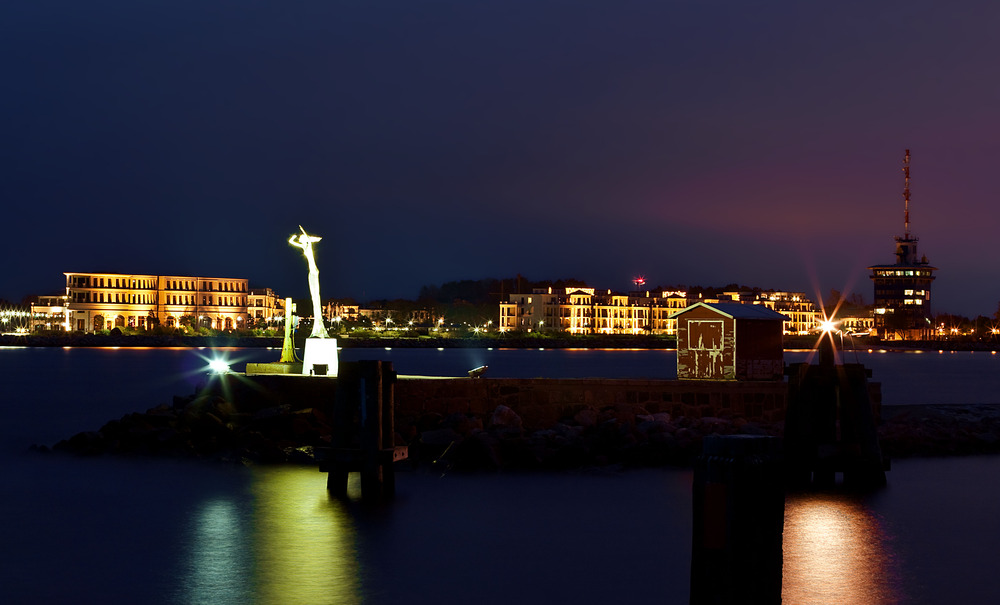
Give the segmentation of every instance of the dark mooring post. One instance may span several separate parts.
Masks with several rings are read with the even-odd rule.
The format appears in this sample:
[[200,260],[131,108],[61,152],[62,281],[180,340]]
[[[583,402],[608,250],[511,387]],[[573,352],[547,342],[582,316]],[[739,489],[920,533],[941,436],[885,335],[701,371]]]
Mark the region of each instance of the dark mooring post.
[[335,496],[346,497],[349,472],[360,472],[362,497],[366,501],[376,501],[391,497],[395,490],[393,462],[407,457],[407,448],[394,446],[393,386],[396,376],[390,362],[374,361],[340,363],[333,412],[333,430],[331,436],[331,447],[325,461],[319,470],[328,472],[327,489]]
[[844,486],[863,489],[885,486],[888,461],[884,460],[877,437],[877,423],[868,390],[870,371],[860,364],[835,364],[832,338],[822,338],[818,365],[802,363],[789,366],[786,371],[789,376],[789,403],[786,415],[784,445],[787,478],[790,485],[828,487],[835,484],[836,473],[843,473]]
[[740,435],[706,437],[703,442],[703,452],[696,462],[693,487],[693,535],[690,603],[694,605],[751,604],[781,604],[782,554],[782,538],[784,515],[784,495],[780,455],[781,440],[775,437]]

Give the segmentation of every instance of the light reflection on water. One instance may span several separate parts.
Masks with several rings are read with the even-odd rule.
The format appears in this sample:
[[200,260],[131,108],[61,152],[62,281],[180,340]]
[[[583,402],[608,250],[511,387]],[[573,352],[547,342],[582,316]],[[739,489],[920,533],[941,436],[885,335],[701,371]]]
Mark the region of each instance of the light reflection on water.
[[248,568],[248,537],[244,527],[245,522],[239,506],[232,498],[214,498],[201,503],[193,515],[190,542],[190,556],[185,570],[188,576],[183,584],[185,595],[184,601],[196,604],[208,604],[246,602],[250,599],[250,591],[244,579],[244,570]]
[[330,498],[326,490],[326,475],[309,468],[263,467],[252,469],[248,492],[202,501],[190,517],[189,553],[180,584],[183,588],[180,602],[211,605],[252,603],[289,605],[323,603],[353,604],[362,602],[354,520],[345,503]]
[[889,604],[904,602],[891,541],[878,519],[860,499],[842,494],[809,494],[805,495],[790,495],[786,500],[785,521],[783,541],[784,556],[782,598],[783,603],[858,605]]
[[251,489],[254,500],[252,530],[256,603],[295,604],[328,603],[350,604],[362,602],[354,520],[343,502],[331,498],[326,489],[326,475],[313,469],[264,468],[255,471]]

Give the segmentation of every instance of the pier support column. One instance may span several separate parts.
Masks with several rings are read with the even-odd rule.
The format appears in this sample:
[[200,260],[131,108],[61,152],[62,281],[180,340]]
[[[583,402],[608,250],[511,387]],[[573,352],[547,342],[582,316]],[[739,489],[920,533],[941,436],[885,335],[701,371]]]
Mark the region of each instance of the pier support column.
[[784,514],[784,495],[780,456],[781,439],[774,437],[739,435],[705,437],[703,444],[703,452],[696,462],[693,489],[693,533],[690,604],[695,605],[718,605],[735,603],[780,604],[783,556],[782,541]]
[[786,368],[789,379],[789,402],[785,420],[784,447],[788,485],[799,487],[830,487],[835,484],[837,472],[843,473],[844,485],[861,490],[885,486],[888,461],[882,454],[877,435],[877,420],[868,391],[869,370],[860,364],[835,364],[831,339],[825,338],[821,341],[819,365],[803,363],[791,365]]
[[396,375],[390,362],[376,361],[360,361],[341,364],[333,410],[333,431],[331,435],[331,447],[326,461],[320,468],[329,472],[327,486],[332,495],[346,497],[349,472],[360,472],[362,500],[373,502],[393,497],[395,489],[393,463],[406,457],[406,448],[394,446],[394,384]]

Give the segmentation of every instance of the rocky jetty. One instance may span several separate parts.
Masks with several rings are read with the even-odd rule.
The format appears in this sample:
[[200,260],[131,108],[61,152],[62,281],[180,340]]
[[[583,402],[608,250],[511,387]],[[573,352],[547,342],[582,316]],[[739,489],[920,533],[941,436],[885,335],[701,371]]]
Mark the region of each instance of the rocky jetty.
[[489,471],[505,469],[534,470],[552,470],[611,465],[631,467],[677,465],[688,465],[700,451],[702,437],[712,434],[780,434],[781,425],[760,425],[740,419],[671,417],[668,413],[649,413],[636,405],[621,404],[613,406],[586,407],[547,428],[526,432],[520,416],[510,408],[500,405],[486,418],[471,417],[464,414],[426,415],[408,427],[406,436],[409,440],[411,456],[416,463],[435,465],[462,471]]
[[[486,417],[463,414],[440,415],[429,412],[413,418],[398,417],[396,443],[409,445],[409,464],[466,471],[492,471],[504,469],[561,469],[608,465],[640,466],[687,465],[700,450],[702,437],[712,434],[780,434],[781,425],[762,425],[735,418],[672,418],[668,413],[649,413],[637,405],[621,404],[611,406],[587,407],[543,430],[526,431],[521,418],[513,409],[500,404]],[[289,463],[316,464],[315,450],[329,445],[330,426],[326,412],[318,408],[294,409],[286,405],[245,412],[217,394],[175,397],[172,405],[162,405],[108,422],[98,430],[82,432],[56,444],[52,450],[87,455],[163,456],[214,460],[246,464]]]
[[52,449],[87,456],[108,454],[136,456],[158,456],[205,459],[246,464],[261,463],[314,463],[314,448],[328,445],[330,429],[326,416],[321,410],[314,408],[294,410],[287,404],[248,412],[238,410],[235,405],[216,395],[193,395],[188,397],[175,397],[172,405],[159,405],[141,413],[133,413],[107,423],[98,430],[82,432],[56,444]]
[[882,421],[879,427],[879,436],[883,452],[890,457],[973,455],[1000,453],[1000,405],[990,404],[969,405],[963,404],[882,406]]
[[[515,410],[501,404],[486,415],[422,413],[408,416],[396,414],[396,445],[409,445],[408,465],[461,471],[552,470],[612,465],[634,467],[689,465],[701,450],[702,439],[709,435],[745,434],[781,436],[782,423],[758,423],[735,417],[676,417],[666,413],[650,413],[637,404],[584,406],[549,426],[530,431]],[[331,429],[326,411],[316,407],[297,409],[284,405],[245,411],[216,393],[174,398],[172,405],[162,405],[109,422],[98,430],[83,432],[58,443],[51,449],[83,455],[164,456],[213,460],[244,464],[315,464],[317,448],[328,446]],[[1000,405],[915,405],[883,407],[879,435],[883,452],[891,458],[1000,453]]]

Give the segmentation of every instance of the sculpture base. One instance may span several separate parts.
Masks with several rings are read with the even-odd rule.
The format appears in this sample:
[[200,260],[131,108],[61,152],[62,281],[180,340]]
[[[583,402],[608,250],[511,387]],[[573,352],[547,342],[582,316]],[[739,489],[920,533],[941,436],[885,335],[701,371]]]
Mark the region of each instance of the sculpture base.
[[338,359],[337,338],[316,338],[310,337],[305,340],[305,345],[302,369],[302,375],[323,375],[335,377],[338,375]]

